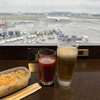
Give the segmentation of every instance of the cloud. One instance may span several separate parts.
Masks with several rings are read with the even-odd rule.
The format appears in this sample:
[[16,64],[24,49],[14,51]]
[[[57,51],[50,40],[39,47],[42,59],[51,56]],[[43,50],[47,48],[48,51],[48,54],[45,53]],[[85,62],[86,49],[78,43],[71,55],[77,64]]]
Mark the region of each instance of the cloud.
[[100,13],[100,0],[0,0],[0,12],[43,12],[58,11],[66,11],[77,12],[81,12],[96,13]]

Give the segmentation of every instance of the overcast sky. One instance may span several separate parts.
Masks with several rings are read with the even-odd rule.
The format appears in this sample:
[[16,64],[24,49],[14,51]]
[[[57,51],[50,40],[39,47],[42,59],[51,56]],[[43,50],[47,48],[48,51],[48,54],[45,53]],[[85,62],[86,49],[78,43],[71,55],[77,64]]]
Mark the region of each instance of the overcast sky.
[[59,11],[63,11],[78,12],[94,13],[100,13],[100,0],[0,0],[0,12],[46,12]]

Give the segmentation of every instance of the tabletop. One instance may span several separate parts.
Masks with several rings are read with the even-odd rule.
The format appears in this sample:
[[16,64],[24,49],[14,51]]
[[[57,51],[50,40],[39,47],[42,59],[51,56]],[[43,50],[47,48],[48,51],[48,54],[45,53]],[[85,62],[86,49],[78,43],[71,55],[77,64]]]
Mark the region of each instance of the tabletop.
[[[72,82],[71,86],[64,88],[66,87],[62,87],[58,84],[57,80],[57,76],[56,75],[55,80],[53,84],[49,86],[44,86],[39,82],[38,73],[36,70],[33,72],[31,72],[31,77],[29,81],[29,84],[27,85],[30,85],[37,82],[42,86],[42,89],[41,89],[34,93],[22,99],[23,100],[100,100],[100,59],[89,59],[91,60],[81,59],[83,60],[78,60],[76,71],[74,73]],[[16,66],[23,65],[24,67],[24,64],[28,67],[29,64],[25,61],[26,62],[22,61],[23,62],[19,61],[0,61],[1,70],[7,69],[8,67],[6,68],[5,66]],[[32,64],[31,65],[32,67]]]
[[43,86],[39,81],[38,77],[38,73],[32,73],[32,75],[30,79],[29,84],[32,84],[36,82],[40,83],[40,84],[42,87],[42,89],[34,93],[27,97],[26,97],[23,99],[21,100],[100,100],[100,81],[99,76],[100,78],[100,72],[96,71],[92,72],[75,72],[74,75],[73,80],[71,86],[67,87],[68,88],[62,87],[57,83],[57,77],[55,80],[54,84],[53,84],[50,86]]

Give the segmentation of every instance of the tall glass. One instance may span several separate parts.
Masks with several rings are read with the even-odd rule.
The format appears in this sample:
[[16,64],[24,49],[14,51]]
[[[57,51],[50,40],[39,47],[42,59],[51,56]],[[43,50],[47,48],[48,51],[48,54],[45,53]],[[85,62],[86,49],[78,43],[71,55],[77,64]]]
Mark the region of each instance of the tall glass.
[[50,85],[54,82],[55,76],[55,65],[56,59],[55,61],[56,52],[54,50],[50,49],[43,49],[45,50],[41,50],[38,52],[39,58],[39,62],[38,60],[39,64],[39,76],[40,82],[44,85]]
[[76,47],[68,46],[58,46],[57,53],[57,71],[58,83],[62,86],[69,86],[70,85],[72,80],[73,74],[75,67],[76,62],[77,60],[77,56],[78,52]]

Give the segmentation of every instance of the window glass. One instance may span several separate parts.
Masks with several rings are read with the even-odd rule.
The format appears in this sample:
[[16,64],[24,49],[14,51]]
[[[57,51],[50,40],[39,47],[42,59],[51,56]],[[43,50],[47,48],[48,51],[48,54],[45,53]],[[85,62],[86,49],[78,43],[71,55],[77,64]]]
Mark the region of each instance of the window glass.
[[0,0],[0,44],[8,44],[6,45],[13,44],[25,44],[46,43],[50,44],[52,43],[56,43],[59,41],[65,41],[73,43],[81,43],[85,44],[92,43],[100,43],[100,0]]

